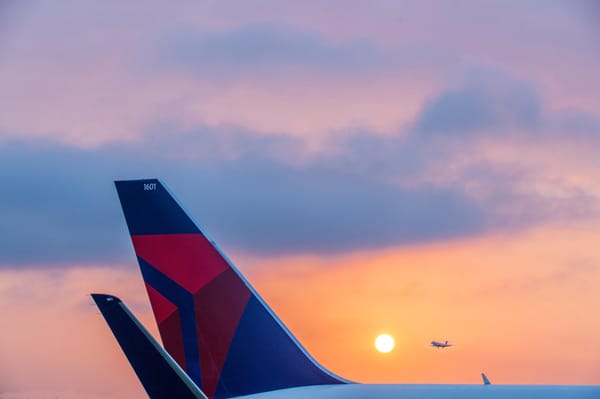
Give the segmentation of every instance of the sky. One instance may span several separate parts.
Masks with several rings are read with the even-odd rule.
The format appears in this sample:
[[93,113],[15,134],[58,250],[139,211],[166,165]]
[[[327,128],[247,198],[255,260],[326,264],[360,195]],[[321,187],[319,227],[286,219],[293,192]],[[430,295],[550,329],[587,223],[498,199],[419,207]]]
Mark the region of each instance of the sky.
[[[380,383],[479,383],[482,371],[495,383],[600,384],[600,252],[600,88],[599,7],[594,1],[326,1],[284,2],[275,0],[146,2],[32,0],[0,3],[0,366],[0,398],[143,398],[143,391],[88,294],[102,291],[120,296],[153,333],[157,332],[113,185],[115,179],[158,177],[169,186],[310,352],[330,370],[354,381]],[[396,337],[396,350],[386,355],[375,352],[372,340],[383,331]],[[427,345],[432,339],[453,341],[453,348],[436,350]]]

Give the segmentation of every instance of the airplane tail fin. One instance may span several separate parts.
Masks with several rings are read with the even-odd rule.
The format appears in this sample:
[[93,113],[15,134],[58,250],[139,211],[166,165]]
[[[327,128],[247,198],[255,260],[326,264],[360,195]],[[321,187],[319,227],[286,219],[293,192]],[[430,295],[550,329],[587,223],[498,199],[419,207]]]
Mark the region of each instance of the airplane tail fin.
[[219,399],[298,386],[347,383],[319,365],[298,342],[214,243],[193,220],[158,179],[115,181],[116,187],[163,343],[166,349],[208,397]]
[[171,357],[156,341],[126,307],[118,297],[104,294],[90,294],[98,307],[146,391],[151,399],[170,399],[174,398],[189,399],[207,399],[206,397]]
[[485,373],[481,373],[482,378],[484,386],[485,385],[491,385],[491,383],[489,379],[488,378]]

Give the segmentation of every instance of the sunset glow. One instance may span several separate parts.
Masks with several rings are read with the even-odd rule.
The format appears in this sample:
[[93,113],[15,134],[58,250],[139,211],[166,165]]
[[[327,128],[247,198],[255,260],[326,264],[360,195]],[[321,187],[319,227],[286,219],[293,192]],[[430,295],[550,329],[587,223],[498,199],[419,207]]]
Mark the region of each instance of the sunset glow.
[[395,344],[393,337],[388,334],[379,334],[375,339],[374,345],[375,345],[376,350],[382,353],[387,353],[391,352],[394,348]]

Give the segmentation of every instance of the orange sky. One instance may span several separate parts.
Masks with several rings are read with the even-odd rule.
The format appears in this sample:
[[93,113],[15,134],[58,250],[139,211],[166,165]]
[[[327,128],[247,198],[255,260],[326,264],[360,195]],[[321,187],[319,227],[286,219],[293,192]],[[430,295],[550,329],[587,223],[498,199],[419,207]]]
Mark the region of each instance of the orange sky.
[[[366,251],[340,256],[263,258],[234,253],[234,261],[297,337],[322,364],[344,377],[361,382],[479,383],[480,373],[484,372],[497,383],[530,383],[593,384],[598,382],[600,320],[594,314],[600,303],[597,287],[600,282],[599,257],[593,250],[600,234],[591,227],[567,229],[550,226],[525,233],[374,252]],[[70,268],[56,273],[34,270],[1,272],[0,311],[9,323],[4,326],[0,350],[11,363],[3,372],[3,389],[9,392],[26,383],[30,388],[29,396],[48,391],[60,392],[61,397],[105,395],[115,397],[142,396],[135,376],[87,294],[96,290],[119,294],[155,335],[156,330],[138,271],[133,261],[121,267]],[[396,349],[389,354],[379,354],[373,347],[374,336],[386,331],[396,338]],[[452,341],[455,347],[437,351],[427,345],[431,339]],[[48,373],[60,363],[60,374]]]
[[[264,295],[315,356],[336,372],[355,380],[367,382],[432,382],[477,383],[482,371],[503,383],[596,383],[600,377],[597,372],[600,344],[594,337],[600,332],[600,320],[592,315],[600,303],[596,288],[600,280],[597,255],[589,250],[600,235],[588,229],[571,230],[549,228],[509,237],[490,237],[443,245],[351,255],[336,259],[293,259],[281,273],[271,264],[266,274],[258,273],[254,279]],[[374,351],[372,341],[378,332],[388,332],[397,338],[397,349],[385,356]],[[457,346],[446,350],[435,350],[427,346],[431,339],[453,341]],[[300,288],[290,293],[291,286]]]

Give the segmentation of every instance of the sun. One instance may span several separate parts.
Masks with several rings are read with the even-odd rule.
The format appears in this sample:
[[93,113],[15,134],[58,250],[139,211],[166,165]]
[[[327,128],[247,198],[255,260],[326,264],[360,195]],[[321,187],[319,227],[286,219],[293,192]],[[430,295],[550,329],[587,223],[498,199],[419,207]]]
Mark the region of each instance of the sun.
[[381,334],[376,337],[375,342],[375,347],[379,352],[383,353],[387,353],[391,352],[394,348],[395,344],[394,338],[388,334]]

